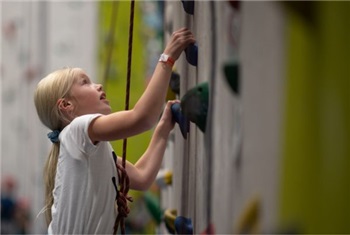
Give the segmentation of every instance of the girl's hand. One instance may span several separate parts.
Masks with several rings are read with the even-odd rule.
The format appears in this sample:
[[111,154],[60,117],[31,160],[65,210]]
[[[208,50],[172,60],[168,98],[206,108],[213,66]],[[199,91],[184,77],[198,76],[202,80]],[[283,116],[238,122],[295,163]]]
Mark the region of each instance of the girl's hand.
[[[136,190],[148,190],[154,181],[161,166],[164,154],[167,146],[169,134],[174,127],[175,123],[172,116],[171,106],[175,103],[180,103],[180,100],[173,100],[167,102],[162,115],[155,130],[154,131],[149,146],[145,152],[134,165],[127,161],[126,169],[128,173],[130,181],[130,188]],[[118,161],[121,162],[121,158],[118,158]]]
[[193,34],[186,28],[181,28],[173,33],[164,51],[164,53],[168,55],[176,61],[179,57],[184,49],[190,44],[195,42],[195,40]]
[[162,129],[169,133],[174,127],[175,123],[175,122],[172,116],[171,106],[175,103],[180,103],[180,101],[178,100],[171,100],[173,101],[168,101],[165,107],[162,115],[158,125],[162,127]]

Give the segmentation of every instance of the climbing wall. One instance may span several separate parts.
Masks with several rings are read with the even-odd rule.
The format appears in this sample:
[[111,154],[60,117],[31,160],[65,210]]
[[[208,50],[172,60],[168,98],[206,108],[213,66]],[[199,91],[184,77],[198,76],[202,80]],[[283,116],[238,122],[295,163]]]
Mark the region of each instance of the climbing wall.
[[[192,221],[199,226],[205,226],[199,223],[205,223],[205,212],[207,203],[206,196],[206,187],[204,181],[197,181],[194,179],[206,178],[207,171],[205,162],[206,156],[204,145],[204,135],[195,125],[191,125],[187,141],[184,139],[179,129],[175,130],[172,147],[171,160],[165,163],[166,167],[172,168],[173,172],[173,186],[167,191],[167,196],[162,196],[168,200],[163,201],[163,207],[170,205],[177,210],[178,214],[193,219],[198,218],[198,221]],[[207,57],[207,60],[198,60],[199,66],[206,69],[200,70],[196,67],[187,63],[184,53],[176,65],[174,70],[180,74],[180,93],[179,98],[183,96],[188,90],[197,84],[209,80],[208,74],[210,68],[209,64],[210,56]],[[165,11],[165,31],[168,37],[172,31],[178,28],[185,27],[191,28],[194,33],[201,30],[197,24],[193,16],[186,13],[182,7],[181,2],[171,1],[167,1]],[[199,3],[197,11],[205,11],[205,15],[209,14],[209,8]],[[204,29],[202,33],[203,38],[208,38],[211,32]],[[198,47],[202,46],[205,47],[209,40],[204,41],[198,41]],[[197,214],[201,214],[203,216],[196,217]],[[202,18],[208,23],[208,19]]]
[[[184,52],[175,69],[180,75],[181,89],[178,97],[185,109],[187,95],[193,91],[203,89],[202,82],[207,82],[209,89],[209,101],[206,105],[208,110],[205,130],[198,121],[191,122],[189,134],[185,140],[177,126],[169,143],[164,167],[173,171],[172,185],[161,191],[163,209],[174,209],[178,214],[172,213],[176,232],[231,234],[248,233],[349,233],[349,151],[350,146],[349,127],[349,78],[350,52],[348,31],[350,7],[349,2],[266,2],[236,1],[167,1],[165,11],[165,35],[182,26],[190,28],[197,39],[198,63],[193,67]],[[191,14],[185,8],[194,3],[194,9]],[[197,110],[198,104],[191,103],[191,110]],[[165,219],[172,218],[166,212]]]
[[[284,35],[285,31],[285,17],[282,5],[278,2],[242,2],[241,10],[241,23],[239,47],[239,59],[241,67],[240,77],[241,81],[241,93],[239,97],[239,123],[232,128],[242,128],[239,132],[241,141],[241,152],[237,157],[231,177],[231,192],[226,195],[231,195],[232,204],[231,211],[232,215],[231,219],[232,223],[228,225],[237,233],[242,233],[246,231],[251,233],[272,232],[276,226],[276,213],[278,197],[279,175],[279,162],[281,151],[281,124],[283,112],[285,61],[285,40]],[[230,159],[230,155],[225,155],[229,158],[217,162],[223,165]],[[218,177],[218,183],[225,175]],[[217,217],[219,223],[219,211],[217,211]],[[220,112],[216,112],[220,118]],[[251,213],[252,218],[247,217]],[[215,169],[219,172],[220,167]],[[227,232],[230,227],[226,227]]]
[[[165,33],[169,35],[171,31],[181,27],[189,27],[197,38],[198,54],[198,66],[189,64],[184,53],[174,68],[181,76],[180,99],[191,89],[202,82],[207,82],[209,86],[209,109],[205,134],[192,122],[187,140],[182,137],[179,127],[175,129],[174,138],[170,142],[164,167],[173,169],[173,183],[169,188],[162,190],[162,207],[176,209],[178,215],[191,219],[194,233],[211,232],[217,233],[254,232],[273,227],[276,219],[276,207],[278,184],[278,158],[280,150],[279,135],[281,120],[281,106],[283,91],[284,55],[284,16],[280,5],[276,2],[263,3],[253,2],[230,3],[226,1],[196,1],[193,15],[186,12],[181,1],[167,1],[165,11]],[[238,68],[238,76],[235,72],[227,74],[239,85],[231,87],[225,74],[225,68]]]

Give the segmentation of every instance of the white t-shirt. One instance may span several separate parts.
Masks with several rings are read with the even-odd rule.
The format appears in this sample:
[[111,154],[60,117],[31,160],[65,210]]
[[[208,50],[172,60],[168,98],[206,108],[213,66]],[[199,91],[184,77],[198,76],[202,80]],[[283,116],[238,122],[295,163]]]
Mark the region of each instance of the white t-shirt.
[[53,191],[54,201],[52,208],[52,221],[49,226],[49,234],[112,234],[117,211],[115,207],[116,189],[111,178],[115,177],[115,181],[117,184],[117,172],[113,155],[113,150],[109,142],[100,142],[94,146],[88,135],[88,127],[92,120],[101,114],[93,114],[91,115],[86,115],[75,118],[70,124],[63,129],[59,136],[60,142],[60,150],[55,181],[55,186]]

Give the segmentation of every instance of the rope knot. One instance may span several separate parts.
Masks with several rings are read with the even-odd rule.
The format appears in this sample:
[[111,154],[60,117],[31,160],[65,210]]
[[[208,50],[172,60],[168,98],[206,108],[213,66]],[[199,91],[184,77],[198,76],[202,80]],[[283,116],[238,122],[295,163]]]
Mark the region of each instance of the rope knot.
[[130,211],[130,208],[128,206],[128,202],[126,201],[132,202],[132,197],[125,195],[121,192],[120,191],[117,200],[118,210],[118,214],[123,217],[126,218]]
[[116,234],[118,230],[119,224],[120,226],[122,235],[123,234],[125,234],[125,225],[124,220],[128,215],[130,211],[130,209],[128,206],[128,201],[133,202],[132,196],[128,196],[129,186],[130,183],[128,175],[124,167],[116,162],[116,167],[118,172],[118,176],[120,181],[120,190],[117,191],[117,196],[116,201],[118,208],[118,215],[115,221],[114,229],[114,233],[112,234]]

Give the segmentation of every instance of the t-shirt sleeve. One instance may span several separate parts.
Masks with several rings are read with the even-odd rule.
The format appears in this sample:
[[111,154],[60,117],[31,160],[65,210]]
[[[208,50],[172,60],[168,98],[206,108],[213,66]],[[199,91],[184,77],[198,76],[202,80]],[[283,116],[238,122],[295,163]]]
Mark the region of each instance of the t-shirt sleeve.
[[[80,116],[76,118],[63,130],[60,136],[60,140],[61,144],[71,145],[69,149],[75,149],[83,153],[88,154],[96,150],[96,149],[98,145],[94,145],[91,140],[88,134],[88,129],[91,122],[98,117],[102,115],[103,114],[90,114],[86,115]],[[72,154],[75,155],[79,153]]]

